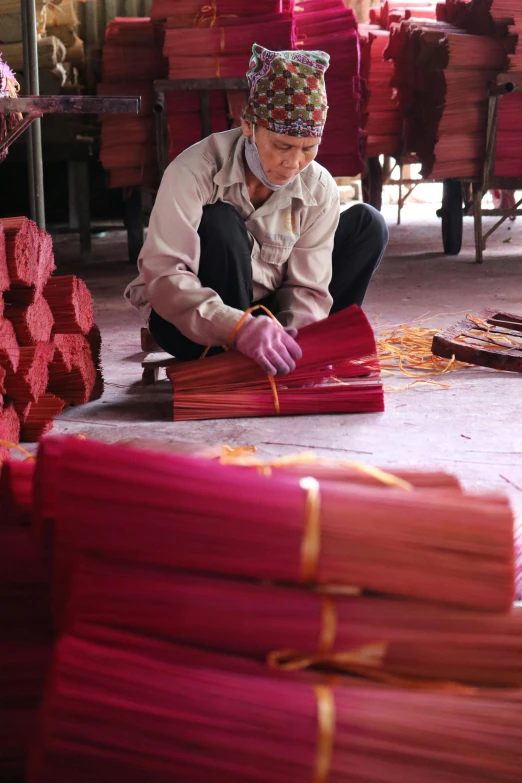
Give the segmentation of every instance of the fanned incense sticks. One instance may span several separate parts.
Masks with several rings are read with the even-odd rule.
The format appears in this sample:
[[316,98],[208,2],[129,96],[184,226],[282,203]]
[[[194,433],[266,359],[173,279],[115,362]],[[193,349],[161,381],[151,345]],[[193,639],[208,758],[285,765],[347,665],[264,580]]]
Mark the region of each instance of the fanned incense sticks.
[[74,275],[65,275],[50,278],[44,289],[44,295],[51,309],[55,321],[53,329],[53,334],[85,334],[93,327],[93,316],[91,295],[85,283]]
[[[210,357],[198,362],[173,363],[167,370],[174,392],[174,419],[178,420],[285,414],[378,411],[384,408],[382,389],[375,366],[375,343],[372,329],[360,307],[353,306],[327,319],[303,328],[297,339],[303,351],[303,357],[297,364],[297,369],[282,379],[269,379],[255,363],[234,351]],[[331,375],[331,383],[322,382]]]
[[34,462],[27,460],[5,460],[0,467],[0,526],[7,525],[27,526],[31,524],[32,512],[32,490],[33,484]]
[[95,643],[67,636],[58,643],[44,708],[41,735],[29,770],[32,783],[58,783],[75,779],[75,783],[152,780],[159,783],[172,781],[172,769],[185,783],[260,783],[301,783],[306,780],[341,781],[351,777],[371,783],[421,780],[425,783],[518,783],[522,758],[521,695],[516,691],[463,695],[404,691],[389,687],[365,687],[350,679],[337,686],[301,681],[294,677],[258,677],[219,669],[219,655],[214,667],[179,663],[176,649],[160,640],[143,651],[128,638]]
[[5,312],[6,316],[13,325],[19,345],[33,345],[39,342],[48,342],[51,336],[54,320],[51,310],[45,298],[39,295],[33,303],[27,306],[10,305]]
[[[292,582],[354,585],[368,590],[489,611],[508,611],[513,597],[513,515],[506,501],[427,490],[403,491],[277,476],[268,478],[237,468],[180,456],[145,452],[70,439],[60,442],[55,454],[41,450],[35,481],[35,498],[46,489],[37,485],[46,471],[53,477],[56,551],[67,556],[62,580],[78,554],[103,550],[105,557],[201,572]],[[202,492],[201,476],[206,477]],[[147,518],[146,535],[142,525]]]
[[2,218],[1,222],[5,233],[7,262],[11,286],[27,286],[36,285],[38,278],[38,264],[39,230],[34,222],[25,217],[17,217],[15,218]]
[[11,372],[16,372],[18,368],[20,356],[20,349],[16,339],[16,335],[15,330],[11,322],[7,319],[0,316],[0,362]]
[[[522,687],[522,607],[505,614],[470,612],[412,601],[307,590],[209,578],[112,562],[88,560],[80,564],[74,577],[70,609],[70,627],[73,631],[76,623],[99,624],[169,641],[271,661],[272,665],[297,670],[314,666],[336,671],[355,672],[382,679],[400,677],[462,682],[485,686]],[[380,649],[378,672],[373,672],[349,653],[365,647]]]
[[55,419],[62,411],[66,403],[65,400],[50,393],[46,392],[38,397],[38,401],[28,403],[25,407],[24,411],[20,414],[21,428],[21,440],[27,442],[34,442],[38,441],[51,430]]
[[5,381],[6,393],[19,404],[32,402],[36,402],[45,391],[47,387],[49,377],[48,366],[52,359],[54,352],[54,345],[45,343],[39,343],[33,346],[24,346],[20,348],[20,360],[16,373],[8,372]]
[[93,361],[90,345],[88,339],[82,335],[74,334],[57,334],[54,339],[55,355],[49,367],[49,379],[47,389],[67,403],[77,405],[85,404],[91,399],[96,379],[96,368]]

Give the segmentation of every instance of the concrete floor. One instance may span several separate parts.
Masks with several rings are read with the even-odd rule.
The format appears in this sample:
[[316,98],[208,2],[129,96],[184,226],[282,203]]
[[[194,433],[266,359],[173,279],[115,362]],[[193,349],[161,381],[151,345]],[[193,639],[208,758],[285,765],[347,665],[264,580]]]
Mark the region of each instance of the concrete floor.
[[[106,391],[101,401],[66,411],[55,424],[56,433],[80,433],[109,442],[128,437],[156,437],[214,444],[256,445],[262,455],[278,455],[313,448],[319,455],[364,461],[381,466],[409,466],[443,469],[457,474],[469,489],[499,489],[508,492],[516,505],[522,506],[522,376],[479,369],[464,369],[445,377],[452,387],[447,390],[420,385],[403,392],[387,394],[385,413],[173,423],[171,419],[171,389],[167,380],[154,387],[141,386],[140,318],[123,302],[122,291],[135,272],[126,260],[125,235],[119,230],[94,241],[93,263],[83,268],[76,259],[78,251],[75,237],[57,237],[55,249],[60,272],[73,271],[85,278],[93,293],[97,320],[104,338],[103,357]],[[504,227],[492,238],[483,267],[474,266],[472,222],[466,218],[464,250],[457,259],[442,255],[439,219],[434,216],[435,208],[412,205],[404,210],[402,227],[394,225],[396,209],[386,208],[391,230],[390,247],[369,291],[364,307],[376,331],[386,325],[404,323],[422,317],[425,326],[444,327],[488,305],[522,314],[522,221]],[[408,379],[385,380],[402,386]]]

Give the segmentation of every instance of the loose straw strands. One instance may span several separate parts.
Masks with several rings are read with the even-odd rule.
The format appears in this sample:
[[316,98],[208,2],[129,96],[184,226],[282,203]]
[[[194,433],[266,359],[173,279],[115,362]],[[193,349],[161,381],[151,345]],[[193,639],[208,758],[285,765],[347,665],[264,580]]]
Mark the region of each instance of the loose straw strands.
[[73,779],[76,783],[153,780],[162,783],[172,780],[172,769],[185,783],[203,783],[211,779],[217,783],[293,783],[346,780],[353,776],[369,782],[419,780],[427,783],[517,783],[522,757],[522,728],[520,724],[520,693],[512,692],[472,696],[407,692],[392,688],[362,687],[351,679],[338,688],[301,681],[294,677],[261,677],[219,669],[220,656],[202,666],[182,662],[187,653],[161,641],[144,645],[127,636],[112,634],[99,627],[100,643],[66,636],[58,644],[44,708],[40,742],[29,771],[32,783],[59,783]]
[[470,683],[475,685],[520,687],[522,683],[522,607],[505,614],[470,612],[417,602],[356,595],[347,595],[207,578],[164,570],[148,569],[132,564],[88,560],[81,563],[74,577],[70,608],[71,630],[84,623],[123,629],[141,635],[263,660],[273,653],[272,662],[298,669],[314,666],[335,671],[353,671],[386,680],[386,675]]
[[[487,610],[507,611],[513,598],[513,515],[506,501],[427,490],[410,492],[344,484],[337,482],[311,483],[288,476],[264,477],[243,469],[180,456],[141,452],[114,446],[67,439],[53,445],[54,454],[42,451],[40,473],[52,476],[49,489],[54,495],[56,545],[61,552],[103,551],[106,556],[209,573],[285,581],[355,585],[368,590]],[[46,505],[46,486],[35,486],[35,494]],[[143,536],[143,518],[150,520]],[[174,529],[176,546],[171,546]]]
[[[449,388],[447,384],[431,380],[456,370],[470,366],[453,359],[448,360],[434,355],[431,350],[433,338],[441,330],[405,325],[381,332],[377,344],[377,354],[381,370],[385,374],[397,374],[414,379],[413,383],[402,388],[406,389],[416,383],[431,383],[442,387]],[[393,391],[393,387],[386,390]]]

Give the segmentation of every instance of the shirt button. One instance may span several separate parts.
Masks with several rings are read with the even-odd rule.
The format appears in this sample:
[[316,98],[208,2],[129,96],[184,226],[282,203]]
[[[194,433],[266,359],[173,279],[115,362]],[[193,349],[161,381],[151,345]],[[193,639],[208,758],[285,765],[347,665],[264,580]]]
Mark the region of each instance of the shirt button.
[[256,260],[259,258],[259,253],[255,252],[252,257],[255,261]]

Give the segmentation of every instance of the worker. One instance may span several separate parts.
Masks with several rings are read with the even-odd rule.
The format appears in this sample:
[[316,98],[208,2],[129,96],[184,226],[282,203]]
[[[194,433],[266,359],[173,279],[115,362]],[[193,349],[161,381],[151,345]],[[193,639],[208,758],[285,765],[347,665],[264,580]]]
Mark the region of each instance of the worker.
[[[361,305],[373,273],[381,261],[389,237],[383,217],[369,205],[357,204],[340,214],[339,191],[331,174],[314,161],[319,148],[328,110],[324,78],[330,55],[317,51],[271,51],[254,44],[247,77],[251,89],[240,128],[213,134],[183,152],[166,168],[151,216],[147,237],[138,261],[139,277],[128,286],[125,296],[140,310],[156,342],[165,351],[182,360],[200,359],[207,346],[211,355],[228,345],[255,361],[269,375],[292,372],[302,352],[296,340],[298,329],[354,304]],[[244,316],[244,311],[261,302],[277,317],[279,324],[262,311]]]

